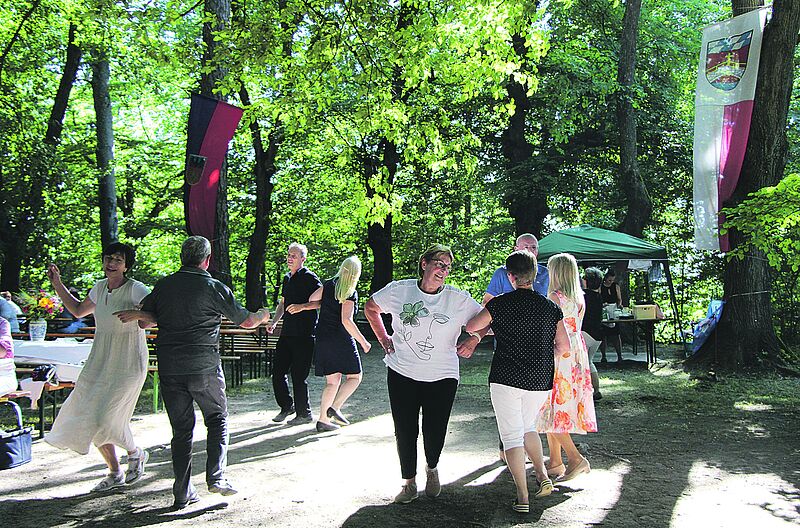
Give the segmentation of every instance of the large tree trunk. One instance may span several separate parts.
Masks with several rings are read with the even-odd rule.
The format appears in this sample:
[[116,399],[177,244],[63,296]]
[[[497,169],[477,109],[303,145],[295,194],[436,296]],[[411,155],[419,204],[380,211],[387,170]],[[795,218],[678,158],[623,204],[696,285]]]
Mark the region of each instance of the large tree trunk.
[[[764,187],[776,185],[783,177],[787,158],[788,144],[786,133],[788,112],[793,82],[793,59],[800,26],[800,2],[789,0],[775,0],[772,9],[772,17],[764,31],[758,77],[748,142],[737,187],[730,200],[722,205],[729,207],[739,204],[748,194]],[[716,346],[713,339],[693,358],[693,362],[703,362],[716,359],[718,367],[730,369],[756,364],[762,353],[776,363],[780,347],[774,331],[771,301],[771,273],[766,259],[760,251],[752,250],[742,260],[734,259],[727,262],[724,277],[724,298],[727,302],[717,330]],[[733,0],[734,15],[742,14],[758,3],[749,0]],[[732,229],[729,234],[730,248],[737,248],[742,242],[742,234]]]
[[51,186],[54,175],[54,165],[56,148],[61,136],[62,128],[71,90],[80,64],[81,50],[75,43],[77,25],[69,24],[68,43],[64,68],[48,121],[48,125],[43,142],[33,147],[29,168],[30,176],[27,180],[31,183],[26,193],[27,203],[17,208],[19,217],[15,218],[5,210],[0,214],[0,241],[2,241],[4,258],[0,283],[0,290],[18,291],[20,283],[20,272],[24,259],[28,257],[28,240],[33,230],[38,216],[44,204],[44,190]]
[[[205,14],[213,16],[213,20],[203,23],[203,33],[204,50],[202,61],[203,71],[200,82],[200,94],[210,97],[221,98],[213,92],[220,80],[225,77],[227,71],[215,64],[217,44],[215,38],[218,32],[223,30],[228,26],[231,15],[231,5],[230,0],[205,0]],[[223,163],[220,171],[215,212],[215,222],[214,237],[212,241],[212,266],[209,270],[213,276],[227,285],[232,287],[232,280],[230,269],[229,236],[230,238],[227,196],[227,164]]]
[[[370,293],[377,291],[390,282],[393,278],[392,222],[392,214],[388,214],[383,218],[383,222],[372,222],[368,224],[367,240],[373,254],[374,270],[370,288]],[[387,169],[385,180],[381,182],[382,186],[392,188],[399,163],[399,157],[396,146],[393,142],[383,139],[379,145],[379,152],[383,154],[380,162],[367,155],[363,161],[364,178],[367,198],[371,199],[376,195],[376,191],[370,183],[374,176],[381,173],[380,165]]]
[[637,156],[637,138],[636,115],[632,100],[635,75],[638,29],[641,7],[641,0],[627,0],[620,43],[620,52],[618,68],[618,81],[620,88],[617,98],[617,119],[620,137],[620,181],[626,200],[627,209],[625,217],[620,227],[621,231],[640,238],[644,228],[650,220],[652,204],[641,176]]
[[[268,134],[268,148],[264,148],[258,121],[253,119],[250,126],[255,157],[254,174],[256,185],[256,193],[255,198],[256,206],[254,227],[250,240],[250,246],[247,258],[246,279],[245,291],[246,295],[246,306],[248,310],[255,311],[264,306],[266,298],[264,272],[264,262],[266,251],[266,243],[270,228],[270,219],[272,208],[271,196],[274,186],[271,180],[276,171],[275,162],[279,146],[280,131],[274,130]],[[240,90],[241,101],[246,106],[250,106],[250,99],[246,88],[243,84]]]
[[111,102],[109,89],[110,75],[110,65],[104,52],[96,52],[102,54],[91,63],[93,75],[91,81],[96,119],[96,133],[97,143],[96,150],[97,166],[99,174],[99,205],[101,240],[103,248],[118,239],[117,203],[115,174],[113,165],[114,157],[114,141]]
[[[506,161],[506,170],[508,185],[506,196],[510,215],[514,219],[516,235],[531,233],[541,239],[543,221],[550,212],[547,202],[550,185],[542,185],[548,178],[534,174],[533,163],[533,147],[526,138],[526,122],[532,106],[525,87],[510,76],[507,86],[507,92],[515,104],[515,112],[509,119],[509,123],[501,138],[502,151]],[[512,47],[522,63],[526,62],[527,50],[524,37],[518,33],[512,36]]]

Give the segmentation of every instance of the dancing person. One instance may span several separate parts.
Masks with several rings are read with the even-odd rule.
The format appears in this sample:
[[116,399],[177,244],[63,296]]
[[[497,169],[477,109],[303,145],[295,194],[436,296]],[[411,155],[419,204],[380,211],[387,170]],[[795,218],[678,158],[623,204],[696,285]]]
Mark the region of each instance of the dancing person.
[[[603,305],[614,304],[619,308],[623,306],[620,286],[616,281],[616,272],[610,267],[606,272],[600,287],[600,294]],[[618,362],[622,362],[622,345],[619,325],[616,323],[604,323],[602,330],[602,338],[600,347],[601,353],[601,363],[607,362],[606,355],[607,344],[610,342],[617,352]]]
[[548,477],[543,456],[541,440],[536,429],[536,421],[539,411],[551,395],[554,376],[554,342],[557,353],[569,352],[569,343],[562,320],[562,312],[554,303],[532,290],[537,270],[536,256],[526,251],[515,251],[506,260],[507,277],[515,290],[490,300],[480,313],[467,322],[467,332],[478,331],[491,325],[497,343],[489,374],[490,392],[507,464],[515,483],[517,496],[512,508],[519,513],[529,513],[529,494],[525,469],[525,454],[531,459],[538,483],[534,497],[548,496],[553,490],[553,481]]
[[[591,470],[588,460],[580,454],[569,433],[584,434],[597,431],[592,384],[588,354],[581,332],[581,326],[585,311],[585,304],[576,261],[572,254],[562,253],[550,257],[548,264],[550,276],[550,299],[560,307],[563,313],[563,324],[569,341],[568,350],[561,352],[555,350],[555,371],[551,398],[540,414],[540,428],[546,427],[550,457],[547,470],[549,475],[556,477],[558,482],[568,481]],[[562,447],[567,457],[567,466],[563,464]]]
[[[130,428],[130,421],[147,374],[148,354],[145,333],[138,325],[120,321],[113,313],[137,307],[148,293],[147,287],[125,275],[135,265],[135,250],[127,244],[115,242],[108,245],[102,252],[103,271],[106,278],[98,281],[82,301],[72,295],[62,281],[59,268],[54,264],[48,265],[47,274],[52,286],[69,312],[79,318],[94,313],[96,325],[91,351],[71,392],[55,420],[50,433],[45,436],[45,441],[58,448],[72,450],[81,454],[88,454],[91,443],[96,445],[108,467],[108,474],[91,491],[98,492],[133,483],[142,478],[149,455],[147,451],[137,446]],[[123,473],[116,452],[115,445],[127,451],[127,471]]]
[[228,435],[226,386],[219,351],[220,326],[222,314],[242,328],[255,328],[270,315],[265,308],[253,314],[240,305],[229,288],[208,273],[211,256],[211,243],[203,236],[190,236],[183,242],[180,255],[181,268],[176,272],[159,280],[150,294],[143,299],[141,310],[127,310],[116,313],[122,321],[138,320],[140,328],[158,324],[156,346],[161,392],[172,430],[171,452],[175,480],[173,485],[174,509],[179,510],[200,499],[191,481],[193,430],[195,426],[194,401],[203,415],[207,433],[206,483],[209,491],[227,496],[236,494],[237,490],[224,476],[227,463]]
[[593,389],[593,397],[595,401],[600,400],[602,396],[599,386],[599,377],[593,358],[602,341],[602,314],[603,306],[599,291],[603,278],[602,272],[598,268],[591,267],[584,270],[584,281],[585,285],[584,292],[585,312],[582,324],[582,335],[586,344]]
[[[313,422],[313,417],[310,406],[307,379],[309,374],[314,352],[314,335],[317,322],[317,310],[303,310],[293,313],[284,311],[286,306],[307,303],[311,295],[322,286],[318,276],[304,266],[308,251],[305,245],[293,242],[288,247],[286,260],[288,271],[283,280],[280,299],[273,317],[267,327],[269,334],[273,333],[278,322],[283,317],[283,326],[276,347],[272,377],[274,395],[281,412],[271,420],[282,423],[292,412],[297,415],[287,423],[294,425]],[[290,394],[287,375],[291,372],[294,400]]]
[[0,316],[0,397],[16,390],[18,383],[16,377],[16,371],[14,361],[14,347],[10,329],[10,323],[4,318]]
[[[514,291],[513,287],[507,276],[507,270],[505,266],[501,266],[494,273],[483,297],[482,304],[484,307],[493,297]],[[538,259],[538,239],[532,234],[526,233],[517,237],[514,247],[514,251],[529,251]],[[532,289],[543,296],[547,296],[549,281],[547,267],[537,264],[537,271]],[[505,451],[501,440],[499,442],[499,458],[505,463]]]
[[[470,358],[483,333],[476,333],[457,344],[465,323],[482,308],[467,292],[444,283],[451,270],[454,257],[449,247],[435,243],[421,255],[418,262],[418,273],[421,278],[393,281],[372,295],[365,305],[365,314],[385,353],[384,361],[387,366],[387,384],[403,483],[401,491],[394,499],[395,503],[409,503],[418,497],[416,479],[420,410],[422,414],[422,430],[426,463],[426,496],[437,497],[442,491],[438,473],[438,464],[445,441],[448,423],[459,380],[459,357]],[[391,314],[393,334],[388,336],[381,314]]]
[[[308,303],[288,305],[285,310],[293,315],[304,310],[320,309],[316,332],[314,351],[315,355],[315,375],[325,377],[326,384],[322,392],[320,409],[316,429],[320,432],[337,430],[341,426],[350,424],[341,411],[343,405],[359,386],[362,378],[362,368],[355,342],[360,344],[365,353],[369,352],[371,345],[359,330],[353,319],[358,309],[358,298],[356,286],[360,277],[362,266],[357,256],[351,256],[343,261],[336,276],[325,281],[310,297]],[[346,378],[342,384],[342,375]]]

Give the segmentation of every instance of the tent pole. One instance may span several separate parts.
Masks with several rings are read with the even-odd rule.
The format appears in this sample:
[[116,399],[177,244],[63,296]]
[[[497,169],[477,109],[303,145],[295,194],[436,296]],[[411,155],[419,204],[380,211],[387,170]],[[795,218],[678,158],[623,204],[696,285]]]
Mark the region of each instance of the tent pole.
[[664,260],[664,267],[669,293],[674,315],[674,325],[676,342],[679,342],[680,338],[680,315],[678,311],[678,306],[672,277],[668,260]]

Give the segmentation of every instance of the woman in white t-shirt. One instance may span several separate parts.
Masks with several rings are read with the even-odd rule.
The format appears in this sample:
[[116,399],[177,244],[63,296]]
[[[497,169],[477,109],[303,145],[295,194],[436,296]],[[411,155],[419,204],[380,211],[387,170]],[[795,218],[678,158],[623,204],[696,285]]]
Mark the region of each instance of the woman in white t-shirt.
[[[401,492],[395,498],[395,503],[408,503],[416,499],[417,446],[420,410],[423,417],[422,429],[426,461],[426,496],[437,497],[441,489],[437,468],[447,431],[447,427],[459,379],[459,356],[469,358],[482,337],[478,332],[456,344],[467,321],[481,310],[481,306],[465,292],[444,283],[452,268],[453,255],[449,247],[436,244],[420,255],[418,270],[421,279],[408,279],[391,282],[371,297],[365,305],[365,314],[386,355],[384,361],[388,368],[387,382],[402,476],[404,483]],[[391,314],[393,334],[389,337],[381,317],[382,313]]]

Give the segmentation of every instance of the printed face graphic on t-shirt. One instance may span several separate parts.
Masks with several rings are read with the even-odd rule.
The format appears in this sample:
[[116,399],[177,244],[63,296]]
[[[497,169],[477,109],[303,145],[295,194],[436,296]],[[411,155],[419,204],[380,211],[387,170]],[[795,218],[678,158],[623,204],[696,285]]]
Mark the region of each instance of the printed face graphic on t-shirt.
[[[403,310],[398,316],[403,325],[403,329],[401,333],[401,339],[416,357],[425,361],[430,360],[432,356],[430,352],[434,352],[435,345],[431,343],[434,324],[444,325],[450,320],[449,316],[439,313],[432,313],[424,306],[424,302],[421,300],[414,303],[404,303]],[[413,328],[418,328],[427,324],[427,337],[423,340],[419,340],[412,344],[413,334]]]

